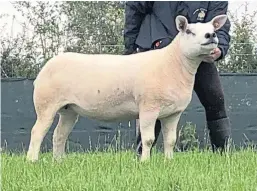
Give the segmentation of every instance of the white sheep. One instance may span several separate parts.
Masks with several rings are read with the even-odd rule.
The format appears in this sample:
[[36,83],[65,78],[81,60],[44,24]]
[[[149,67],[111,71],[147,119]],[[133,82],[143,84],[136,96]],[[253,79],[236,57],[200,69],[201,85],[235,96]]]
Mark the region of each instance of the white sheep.
[[[216,30],[222,27],[226,21],[227,15],[220,15],[213,18],[209,23],[188,23],[187,19],[183,16],[176,16],[176,26],[179,32],[171,44],[164,48],[130,55],[109,55],[99,54],[91,55],[76,53],[64,53],[54,57],[47,62],[38,75],[34,83],[34,91],[33,98],[37,119],[31,131],[31,138],[27,155],[28,161],[37,161],[42,141],[49,129],[56,114],[60,115],[58,124],[54,131],[53,140],[53,154],[54,160],[62,157],[65,153],[65,144],[68,137],[78,119],[78,115],[106,122],[110,122],[126,120],[139,119],[142,142],[142,149],[141,162],[150,158],[150,151],[154,138],[154,127],[157,118],[161,120],[164,139],[164,153],[167,158],[173,158],[173,150],[176,139],[176,129],[181,115],[191,101],[196,71],[205,56],[210,54],[213,49],[217,47],[218,39],[214,34]],[[207,38],[205,33],[209,33],[211,37]]]

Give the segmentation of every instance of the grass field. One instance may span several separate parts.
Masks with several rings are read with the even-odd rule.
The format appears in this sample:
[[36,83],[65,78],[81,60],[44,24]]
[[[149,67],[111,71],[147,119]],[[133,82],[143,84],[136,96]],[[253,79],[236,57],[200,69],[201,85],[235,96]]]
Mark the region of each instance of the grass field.
[[174,159],[170,161],[165,161],[163,157],[162,153],[154,153],[151,161],[142,164],[137,161],[133,152],[126,152],[114,153],[110,152],[94,153],[70,153],[61,163],[53,162],[51,153],[40,154],[40,161],[34,164],[26,162],[25,155],[18,155],[1,153],[1,168],[2,190],[5,191],[67,191],[78,191],[82,190],[95,191],[166,191],[170,190],[183,191],[257,191],[257,153],[251,150],[243,150],[224,156],[207,152],[175,153]]

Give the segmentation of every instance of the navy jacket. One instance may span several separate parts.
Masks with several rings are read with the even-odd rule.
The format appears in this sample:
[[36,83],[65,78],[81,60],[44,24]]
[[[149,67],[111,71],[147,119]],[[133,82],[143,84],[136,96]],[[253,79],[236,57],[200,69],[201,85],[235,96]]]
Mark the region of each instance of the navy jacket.
[[[124,32],[125,54],[130,54],[134,52],[139,45],[142,48],[148,49],[152,49],[152,44],[157,40],[164,38],[169,38],[173,39],[178,32],[175,23],[175,19],[177,15],[182,15],[187,18],[189,23],[204,22],[208,22],[214,17],[221,14],[227,14],[228,5],[228,1],[127,1],[125,9],[125,23]],[[224,26],[216,32],[219,39],[219,44],[218,46],[221,50],[222,54],[219,59],[222,59],[227,53],[229,46],[230,38],[229,31],[231,25],[229,19],[228,19]]]

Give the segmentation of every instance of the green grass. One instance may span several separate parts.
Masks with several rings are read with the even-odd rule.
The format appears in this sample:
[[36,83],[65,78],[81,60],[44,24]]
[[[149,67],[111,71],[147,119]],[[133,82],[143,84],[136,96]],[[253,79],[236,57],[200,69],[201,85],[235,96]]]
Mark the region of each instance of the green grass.
[[86,153],[74,153],[68,154],[62,162],[53,162],[51,153],[41,154],[39,162],[33,164],[26,161],[24,155],[11,154],[1,153],[1,167],[2,191],[28,191],[32,190],[45,191],[78,191],[82,190],[97,191],[166,191],[170,190],[193,191],[200,191],[204,190],[213,191],[257,191],[257,156],[256,152],[249,150],[243,150],[224,156],[207,152],[175,153],[174,159],[170,161],[165,161],[162,153],[155,153],[150,161],[145,163],[141,163],[137,161],[133,152],[126,152],[114,153],[110,152]]

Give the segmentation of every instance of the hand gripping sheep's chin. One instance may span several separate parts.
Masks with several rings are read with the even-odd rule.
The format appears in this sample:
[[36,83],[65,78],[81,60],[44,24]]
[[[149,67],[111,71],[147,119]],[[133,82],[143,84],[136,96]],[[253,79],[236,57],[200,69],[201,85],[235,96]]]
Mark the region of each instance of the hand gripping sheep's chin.
[[31,161],[37,161],[42,141],[53,122],[56,114],[60,115],[58,124],[54,130],[53,139],[53,155],[56,160],[64,155],[66,141],[79,116],[100,121],[111,122],[119,122],[127,120],[139,119],[139,123],[142,140],[142,150],[141,161],[149,159],[151,147],[154,140],[154,128],[156,120],[160,119],[163,127],[164,139],[164,151],[166,158],[173,158],[173,150],[176,140],[176,129],[181,115],[191,101],[196,71],[200,62],[198,55],[208,53],[218,44],[207,44],[211,40],[217,40],[214,32],[224,25],[227,15],[220,15],[215,17],[209,23],[196,23],[188,24],[187,19],[183,16],[178,16],[175,22],[179,33],[172,42],[166,48],[129,55],[94,54],[92,55],[87,54],[67,52],[56,56],[48,61],[42,68],[34,82],[33,100],[37,118],[35,123],[31,131],[31,136],[27,155],[27,159]]
[[205,45],[205,47],[201,47],[201,50],[198,55],[200,56],[204,56],[209,55],[212,53],[215,48],[217,48],[217,46],[215,45]]

